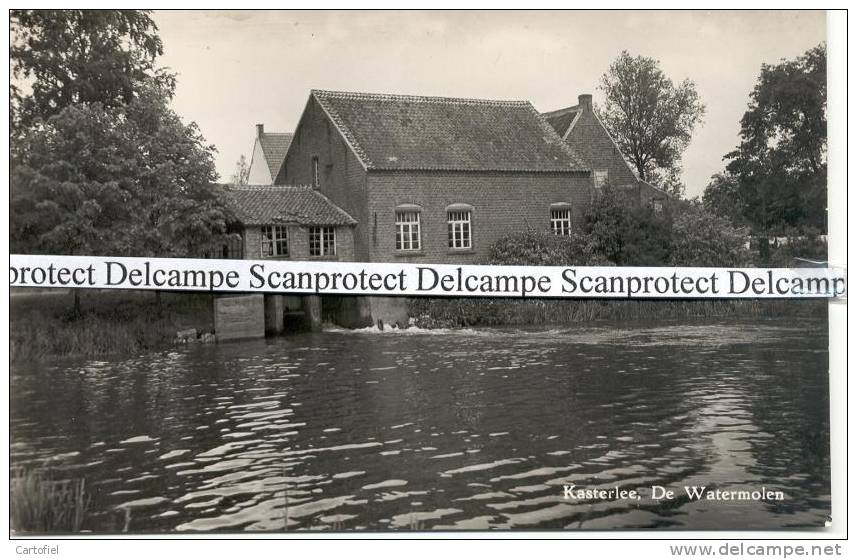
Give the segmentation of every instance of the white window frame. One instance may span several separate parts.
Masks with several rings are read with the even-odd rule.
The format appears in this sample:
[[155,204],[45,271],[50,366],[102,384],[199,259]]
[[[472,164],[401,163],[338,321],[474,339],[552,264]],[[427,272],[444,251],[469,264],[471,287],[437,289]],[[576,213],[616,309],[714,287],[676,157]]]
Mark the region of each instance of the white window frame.
[[395,236],[395,250],[403,252],[416,252],[421,250],[421,232],[420,211],[417,209],[397,209],[395,212],[395,225],[396,229]]
[[315,257],[332,256],[336,256],[336,228],[332,226],[313,226],[308,229],[309,251],[309,255]]
[[287,225],[265,225],[260,227],[260,252],[262,258],[289,257],[289,238]]
[[448,235],[448,245],[450,250],[468,250],[472,249],[473,243],[472,236],[472,211],[469,209],[447,209]]
[[609,169],[599,169],[597,170],[593,170],[593,182],[596,189],[600,190],[609,183]]
[[550,208],[550,216],[551,230],[554,235],[563,236],[568,236],[571,232],[571,209],[567,207]]

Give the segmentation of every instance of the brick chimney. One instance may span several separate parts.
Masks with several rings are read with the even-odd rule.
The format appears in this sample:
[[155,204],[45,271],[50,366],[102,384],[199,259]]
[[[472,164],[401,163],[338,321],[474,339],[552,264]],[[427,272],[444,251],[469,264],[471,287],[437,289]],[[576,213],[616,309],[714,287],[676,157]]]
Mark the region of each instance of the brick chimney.
[[264,133],[264,124],[256,124],[256,138],[260,138]]
[[588,112],[592,111],[592,94],[580,94],[578,97],[578,103],[580,108]]

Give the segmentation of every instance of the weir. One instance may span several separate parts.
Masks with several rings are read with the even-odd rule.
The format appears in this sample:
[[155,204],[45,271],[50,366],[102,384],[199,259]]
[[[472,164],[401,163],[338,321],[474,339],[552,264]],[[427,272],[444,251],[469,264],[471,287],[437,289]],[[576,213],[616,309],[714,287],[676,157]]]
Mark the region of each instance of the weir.
[[370,297],[353,296],[315,295],[248,294],[236,295],[215,295],[213,307],[216,340],[221,341],[256,338],[304,331],[315,332],[321,331],[324,321],[350,328],[363,327],[372,324]]

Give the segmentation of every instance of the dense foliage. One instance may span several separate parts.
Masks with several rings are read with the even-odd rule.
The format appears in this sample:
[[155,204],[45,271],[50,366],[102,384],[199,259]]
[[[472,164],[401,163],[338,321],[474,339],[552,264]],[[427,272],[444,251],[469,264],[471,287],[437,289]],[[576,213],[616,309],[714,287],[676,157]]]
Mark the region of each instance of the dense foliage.
[[740,145],[725,156],[727,162],[726,173],[715,177],[705,190],[704,201],[710,210],[750,226],[755,232],[763,234],[783,234],[787,229],[826,231],[827,164],[826,75],[826,45],[820,44],[793,60],[786,60],[774,65],[763,64],[756,86],[750,95],[749,107],[741,119]]
[[11,34],[10,65],[13,79],[10,84],[14,128],[27,128],[40,119],[47,119],[70,105],[100,103],[107,108],[131,103],[142,84],[154,83],[171,91],[175,76],[154,66],[156,58],[163,53],[163,45],[157,34],[157,27],[148,12],[131,10],[32,10],[10,9]]
[[728,219],[708,213],[699,203],[688,203],[675,217],[672,222],[669,256],[665,263],[678,266],[721,267],[747,266],[750,262],[750,254],[745,245],[747,241],[746,230],[734,227]]
[[12,140],[10,175],[10,247],[13,252],[29,253],[184,256],[197,255],[222,241],[229,218],[227,207],[211,184],[217,179],[213,159],[214,147],[206,144],[195,124],[184,124],[168,105],[174,93],[174,81],[154,66],[155,57],[163,50],[148,13],[121,11],[88,11],[70,10],[39,12],[18,10],[13,13],[12,69],[18,79],[12,111],[16,127]]
[[[747,230],[733,225],[728,219],[711,214],[698,202],[674,201],[662,212],[631,204],[608,188],[596,199],[585,213],[582,224],[566,236],[558,236],[547,230],[532,230],[510,234],[491,245],[486,264],[578,266],[608,265],[643,266],[732,266],[765,265],[784,262],[792,266],[795,249],[811,255],[807,247],[792,244],[774,248],[766,258],[753,261],[747,247]],[[727,316],[779,316],[783,314],[824,313],[824,303],[819,301],[751,300],[702,301],[590,300],[562,299],[558,300],[477,298],[416,298],[411,301],[409,310],[417,326],[429,328],[467,326],[566,324],[605,319],[630,321],[637,320]]]
[[516,265],[550,265],[693,266],[734,266],[747,264],[749,260],[746,248],[746,231],[731,224],[728,220],[709,213],[697,202],[676,202],[659,213],[650,207],[630,204],[607,187],[604,193],[595,199],[584,215],[583,223],[567,236],[557,236],[548,231],[532,230],[508,235],[491,245],[488,263]]

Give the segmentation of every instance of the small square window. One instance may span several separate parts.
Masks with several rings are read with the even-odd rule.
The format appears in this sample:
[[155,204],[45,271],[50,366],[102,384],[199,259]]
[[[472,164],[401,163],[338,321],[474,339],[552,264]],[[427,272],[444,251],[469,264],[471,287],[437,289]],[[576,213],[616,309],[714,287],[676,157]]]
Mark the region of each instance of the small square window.
[[336,236],[334,227],[309,227],[309,252],[311,256],[332,256],[336,255]]
[[287,226],[271,225],[261,227],[261,257],[285,257],[289,255],[288,246],[288,230]]
[[571,234],[571,209],[555,209],[551,211],[551,230],[555,235],[566,236]]
[[596,189],[601,189],[608,184],[609,174],[609,170],[594,170],[593,175],[594,185]]

